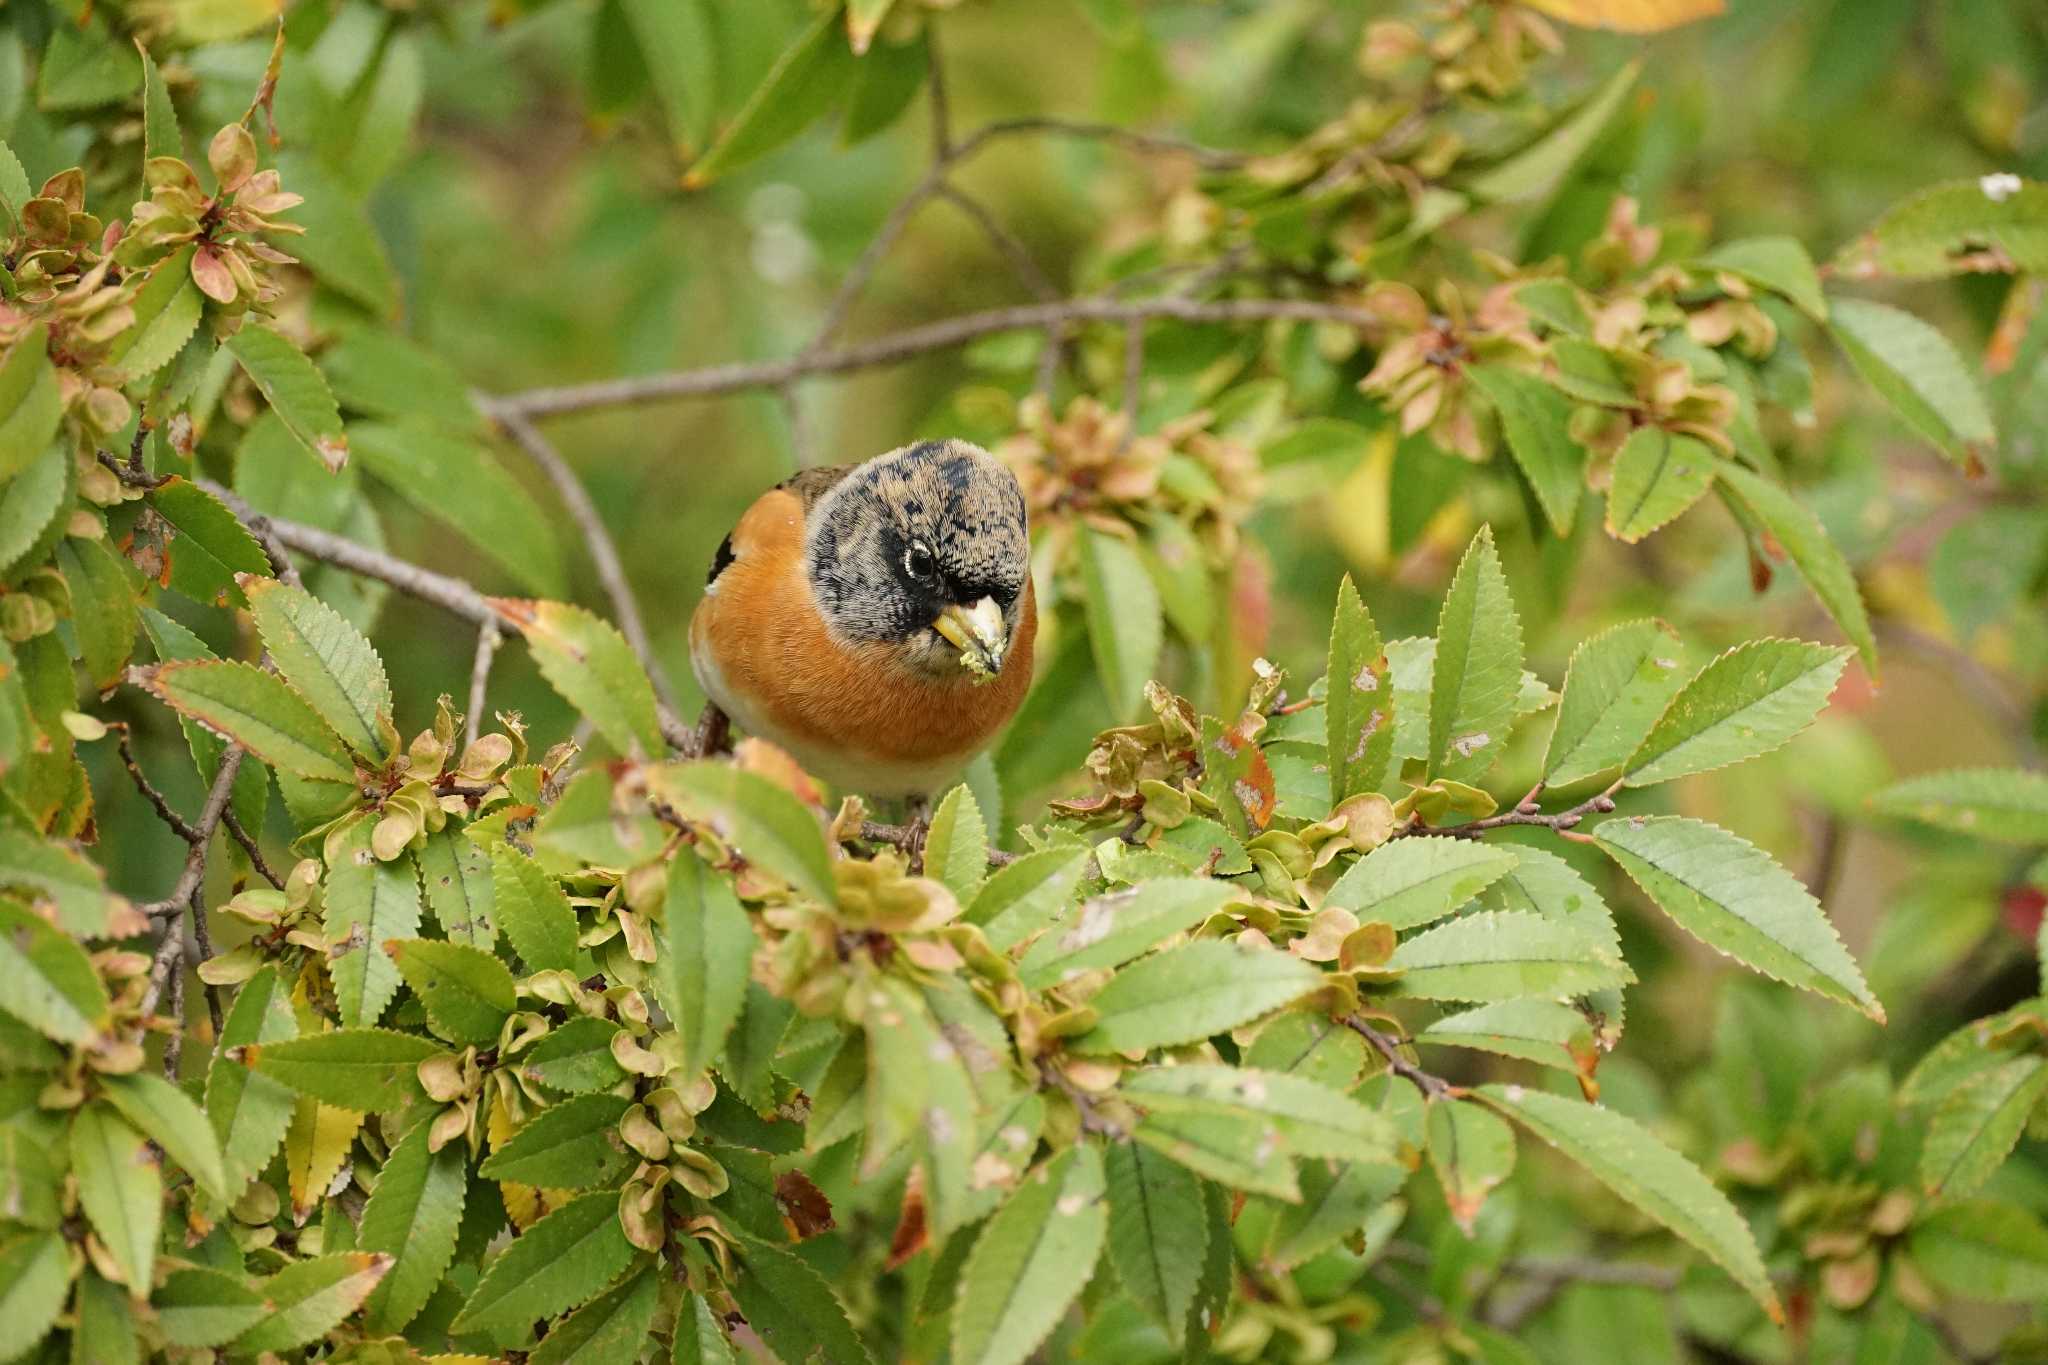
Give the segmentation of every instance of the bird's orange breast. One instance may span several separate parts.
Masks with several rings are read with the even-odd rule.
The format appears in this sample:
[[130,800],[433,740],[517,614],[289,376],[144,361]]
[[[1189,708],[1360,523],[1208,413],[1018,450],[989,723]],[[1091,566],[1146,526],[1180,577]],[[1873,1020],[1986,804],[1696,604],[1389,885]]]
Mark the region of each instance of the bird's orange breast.
[[935,679],[906,667],[885,643],[845,646],[832,637],[815,601],[804,567],[804,507],[796,496],[780,488],[761,497],[742,518],[732,537],[733,558],[693,615],[692,654],[712,666],[699,668],[700,680],[740,723],[798,754],[829,754],[856,771],[863,760],[896,770],[962,763],[986,745],[1016,711],[1029,687],[1036,625],[1035,602],[1029,585],[1004,668],[994,681],[977,685],[963,667],[958,678]]

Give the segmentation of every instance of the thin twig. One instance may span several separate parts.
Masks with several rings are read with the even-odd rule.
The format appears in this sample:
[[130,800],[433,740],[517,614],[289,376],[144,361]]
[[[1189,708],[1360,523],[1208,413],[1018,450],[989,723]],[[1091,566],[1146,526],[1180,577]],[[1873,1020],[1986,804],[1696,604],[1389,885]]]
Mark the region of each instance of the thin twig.
[[1434,826],[1413,824],[1396,831],[1393,837],[1433,836],[1437,837],[1476,838],[1490,830],[1518,826],[1547,828],[1569,838],[1586,838],[1572,833],[1588,814],[1612,812],[1615,808],[1614,794],[1622,786],[1622,778],[1601,792],[1564,811],[1548,815],[1542,814],[1538,802],[1545,785],[1540,782],[1509,812],[1454,826]]
[[1344,1016],[1341,1022],[1366,1040],[1386,1061],[1391,1072],[1409,1081],[1419,1089],[1426,1099],[1436,1100],[1454,1098],[1459,1092],[1458,1087],[1422,1069],[1403,1055],[1396,1039],[1375,1027],[1358,1014]]
[[1145,356],[1144,322],[1135,320],[1126,325],[1122,404],[1125,426],[1122,442],[1127,447],[1137,433],[1143,389],[1143,375]]
[[925,30],[928,69],[925,83],[929,106],[933,165],[942,166],[951,160],[954,154],[947,78],[939,41],[939,25],[927,23]]
[[1036,300],[1050,302],[1061,298],[1061,290],[1045,272],[1021,240],[1000,222],[984,204],[948,181],[939,185],[937,195],[958,209],[979,228],[994,249],[1003,256],[1020,283]]
[[143,907],[144,913],[157,918],[175,917],[183,911],[203,880],[207,863],[207,849],[213,835],[222,822],[245,752],[239,743],[230,743],[224,751],[200,816],[193,829],[197,837],[193,842],[179,878],[172,891],[162,900]]
[[492,620],[480,623],[471,674],[465,718],[468,739],[473,742],[482,732],[489,675],[502,638],[502,633],[496,621]]
[[1177,297],[1126,299],[1086,297],[1010,306],[961,315],[837,349],[808,351],[785,360],[732,363],[682,371],[523,391],[488,399],[487,406],[494,415],[515,413],[530,417],[776,388],[803,378],[881,367],[1006,331],[1040,330],[1090,322],[1122,324],[1153,319],[1222,324],[1270,321],[1319,322],[1360,327],[1374,326],[1379,320],[1369,309],[1305,299],[1269,298],[1202,300]]
[[[178,1079],[184,1037],[185,973],[180,969],[174,968],[168,982],[169,999],[167,1013],[177,1026],[171,1030],[166,1039],[162,1060],[163,1075],[174,1084]],[[209,1002],[213,1005],[216,1036],[218,1036],[220,1015],[217,1001],[209,994]]]
[[162,937],[153,956],[144,992],[140,1004],[140,1013],[145,1016],[151,1014],[164,993],[169,980],[183,954],[183,931],[181,921],[174,918],[165,923]]
[[586,488],[570,465],[529,419],[515,411],[500,411],[493,414],[499,426],[541,468],[554,487],[582,536],[621,632],[647,672],[661,700],[673,709],[674,693],[655,654],[616,545]]
[[289,586],[303,588],[303,579],[286,549],[275,532],[270,517],[252,511],[242,519],[269,559],[278,578]]
[[171,807],[165,797],[151,784],[141,769],[132,752],[128,726],[120,724],[108,727],[116,733],[117,752],[137,789],[151,805],[157,814],[173,832],[189,846],[200,841],[200,834]]
[[223,814],[223,824],[249,857],[251,865],[273,888],[282,889],[284,882],[268,865],[255,838],[244,828],[231,803]]

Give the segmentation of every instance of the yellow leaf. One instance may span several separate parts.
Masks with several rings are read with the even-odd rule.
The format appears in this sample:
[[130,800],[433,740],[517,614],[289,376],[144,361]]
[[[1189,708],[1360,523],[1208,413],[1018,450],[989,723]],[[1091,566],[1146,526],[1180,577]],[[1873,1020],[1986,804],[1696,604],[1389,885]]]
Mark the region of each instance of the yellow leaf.
[[340,1171],[365,1116],[303,1097],[299,1099],[286,1135],[285,1149],[295,1225],[303,1225]]
[[1640,33],[1657,32],[1724,13],[1724,0],[1521,0],[1529,7],[1569,23],[1587,27],[1601,27]]

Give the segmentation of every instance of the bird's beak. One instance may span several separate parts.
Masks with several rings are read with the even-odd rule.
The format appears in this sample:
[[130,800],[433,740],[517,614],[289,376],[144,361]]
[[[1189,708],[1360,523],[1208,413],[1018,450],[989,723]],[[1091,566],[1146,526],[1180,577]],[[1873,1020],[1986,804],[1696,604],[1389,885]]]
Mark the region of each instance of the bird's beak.
[[1009,642],[1007,624],[997,602],[986,596],[969,608],[956,604],[948,605],[933,624],[933,628],[960,651],[962,663],[970,672],[991,678],[1001,670]]

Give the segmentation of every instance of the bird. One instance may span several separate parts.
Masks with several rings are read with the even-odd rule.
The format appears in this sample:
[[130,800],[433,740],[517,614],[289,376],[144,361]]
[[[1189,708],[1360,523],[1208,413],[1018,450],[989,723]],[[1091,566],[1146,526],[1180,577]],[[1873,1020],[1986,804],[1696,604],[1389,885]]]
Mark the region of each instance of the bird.
[[990,453],[961,439],[915,442],[861,463],[806,469],[759,496],[717,549],[690,627],[691,667],[713,710],[790,754],[806,771],[843,792],[907,801],[919,815],[930,798],[948,788],[1015,714],[1030,686],[1037,624],[1026,501],[1014,475]]

